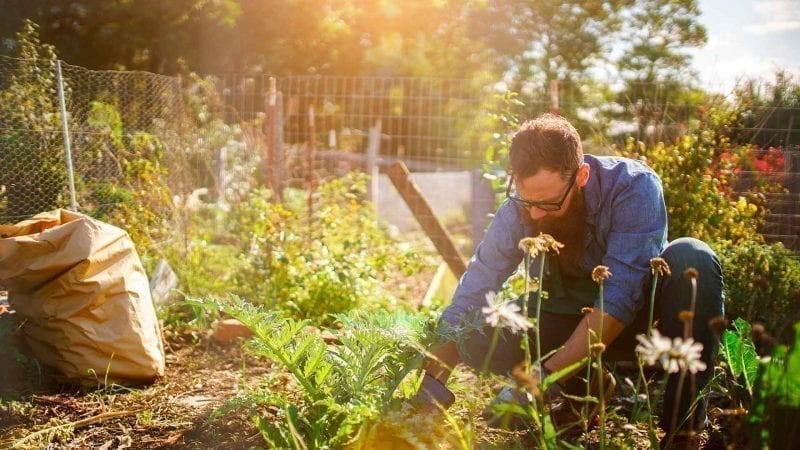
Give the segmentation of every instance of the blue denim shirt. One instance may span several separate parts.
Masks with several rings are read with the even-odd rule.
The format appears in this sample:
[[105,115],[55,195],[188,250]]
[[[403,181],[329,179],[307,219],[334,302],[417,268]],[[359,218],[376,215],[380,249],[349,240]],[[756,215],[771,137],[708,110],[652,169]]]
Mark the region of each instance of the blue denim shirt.
[[[666,245],[667,229],[667,216],[661,181],[655,172],[641,162],[625,158],[585,156],[585,161],[590,167],[589,179],[584,188],[587,224],[581,268],[588,276],[596,265],[607,265],[613,275],[604,282],[604,310],[609,314],[626,325],[631,323],[644,302],[642,291],[650,272],[650,259],[658,256]],[[477,310],[486,305],[485,295],[489,292],[499,292],[506,281],[517,269],[523,258],[523,253],[518,247],[519,241],[533,232],[532,226],[521,214],[528,214],[507,199],[499,208],[482,242],[478,245],[466,271],[460,280],[451,304],[444,310],[442,318],[447,323],[458,324],[463,314]],[[531,276],[538,276],[538,267],[531,267]]]

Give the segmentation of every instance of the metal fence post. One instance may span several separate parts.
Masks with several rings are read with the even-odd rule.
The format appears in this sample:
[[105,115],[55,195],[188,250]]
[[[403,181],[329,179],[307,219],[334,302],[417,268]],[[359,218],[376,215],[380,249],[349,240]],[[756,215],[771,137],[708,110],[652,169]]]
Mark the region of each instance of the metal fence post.
[[284,146],[283,100],[281,91],[277,91],[275,96],[276,102],[274,112],[275,116],[274,121],[274,140],[273,147],[275,154],[275,187],[278,198],[282,198],[283,192],[286,182],[286,174],[284,173],[286,156]]
[[70,209],[77,212],[77,203],[74,180],[74,176],[71,152],[71,145],[68,124],[66,106],[62,71],[61,64],[61,60],[57,60],[56,69],[57,67],[57,90],[59,99],[64,140],[65,156],[68,180],[68,184],[70,195]]
[[308,213],[309,221],[313,220],[313,208],[314,204],[313,199],[313,195],[315,186],[314,179],[314,164],[315,142],[315,110],[313,105],[310,105],[308,112],[308,129],[307,162],[308,192],[307,202],[308,204]]
[[380,149],[381,127],[381,120],[377,119],[374,126],[369,129],[367,154],[366,163],[366,172],[369,177],[367,188],[367,199],[376,205],[378,201],[379,171],[378,158]]

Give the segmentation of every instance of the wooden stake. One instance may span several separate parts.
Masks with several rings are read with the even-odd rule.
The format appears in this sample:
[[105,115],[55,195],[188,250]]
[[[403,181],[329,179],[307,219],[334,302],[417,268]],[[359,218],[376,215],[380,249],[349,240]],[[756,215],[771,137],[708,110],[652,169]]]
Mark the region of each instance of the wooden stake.
[[455,276],[459,279],[466,270],[467,261],[457,248],[450,235],[436,217],[417,185],[411,179],[411,175],[404,163],[399,160],[387,168],[386,172],[393,184],[428,236]]

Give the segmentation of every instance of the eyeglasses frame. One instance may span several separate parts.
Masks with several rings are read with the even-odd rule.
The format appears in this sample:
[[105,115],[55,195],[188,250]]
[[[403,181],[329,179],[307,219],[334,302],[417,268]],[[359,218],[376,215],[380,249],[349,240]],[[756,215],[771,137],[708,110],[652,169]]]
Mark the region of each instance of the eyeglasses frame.
[[580,166],[573,171],[573,173],[568,182],[568,186],[561,199],[557,202],[539,201],[531,201],[525,200],[515,195],[511,195],[511,189],[514,179],[513,174],[509,176],[506,192],[506,197],[527,210],[529,210],[534,207],[543,211],[553,212],[561,209],[575,183]]

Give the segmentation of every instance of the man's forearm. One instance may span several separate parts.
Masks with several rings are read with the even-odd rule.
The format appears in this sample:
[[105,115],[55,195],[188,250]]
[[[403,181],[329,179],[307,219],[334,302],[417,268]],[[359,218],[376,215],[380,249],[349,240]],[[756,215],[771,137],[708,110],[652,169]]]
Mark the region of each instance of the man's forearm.
[[[601,335],[601,316],[599,310],[594,310],[583,318],[563,347],[545,362],[546,368],[551,372],[555,372],[571,365],[590,355],[590,345],[601,341],[597,338]],[[602,342],[606,347],[613,342],[625,328],[624,324],[608,314],[604,314],[602,319]],[[564,380],[569,378],[580,369],[575,370],[561,379]]]

